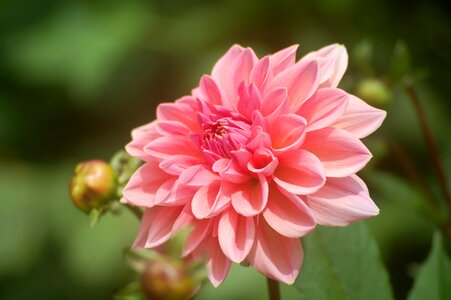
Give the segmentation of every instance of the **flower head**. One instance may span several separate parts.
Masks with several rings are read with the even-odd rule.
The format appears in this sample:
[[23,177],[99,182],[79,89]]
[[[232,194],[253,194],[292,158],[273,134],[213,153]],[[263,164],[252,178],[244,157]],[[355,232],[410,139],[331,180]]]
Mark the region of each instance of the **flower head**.
[[235,45],[217,62],[210,75],[204,75],[192,93],[172,103],[159,104],[156,120],[132,131],[132,140],[125,149],[132,155],[146,162],[132,177],[124,190],[123,202],[147,208],[134,247],[155,248],[164,243],[182,227],[190,226],[194,228],[186,240],[183,256],[206,257],[210,280],[216,287],[224,280],[232,262],[248,262],[260,272],[271,278],[290,284],[296,279],[302,265],[303,253],[300,238],[313,230],[316,225],[342,226],[378,214],[379,210],[370,198],[365,183],[354,174],[362,169],[371,158],[371,154],[360,140],[377,129],[385,118],[385,112],[372,107],[337,87],[347,65],[347,55],[344,46],[331,45],[309,54],[295,63],[296,45],[259,59],[251,49]]

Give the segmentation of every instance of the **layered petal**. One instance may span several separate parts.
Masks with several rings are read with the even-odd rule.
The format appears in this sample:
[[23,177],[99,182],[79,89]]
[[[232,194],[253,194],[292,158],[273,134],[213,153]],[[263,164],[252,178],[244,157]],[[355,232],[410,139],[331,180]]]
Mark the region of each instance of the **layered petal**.
[[145,161],[149,161],[153,158],[147,154],[144,150],[144,148],[148,143],[157,138],[161,135],[157,132],[157,127],[158,121],[154,121],[145,125],[144,125],[137,128],[132,131],[132,141],[128,143],[125,147],[126,151],[132,156],[139,158]]
[[270,56],[271,70],[274,75],[275,75],[290,67],[295,64],[296,56],[296,52],[299,46],[300,45],[294,45],[289,47],[288,47],[275,53]]
[[288,97],[288,104],[290,111],[296,111],[299,106],[313,95],[318,88],[319,82],[318,63],[314,60],[312,61],[298,62],[297,64],[281,72],[275,76],[271,83],[270,88],[272,89],[281,87],[285,87],[287,89]]
[[227,208],[230,202],[230,192],[227,190],[226,185],[222,185],[220,181],[217,181],[202,187],[195,193],[191,203],[191,208],[194,216],[198,219],[210,218],[217,215],[223,211]]
[[215,288],[220,285],[226,277],[231,265],[231,262],[223,253],[218,242],[217,238],[210,237],[205,240],[202,249],[196,250],[193,254],[194,258],[206,259],[206,265],[208,272],[208,278]]
[[272,148],[275,153],[282,153],[289,150],[299,148],[303,141],[305,136],[305,130],[307,125],[306,120],[302,117],[298,115],[294,114],[287,114],[285,115],[279,115],[268,118],[268,134],[270,135],[272,144]]
[[148,162],[139,168],[132,176],[123,191],[123,198],[121,202],[137,206],[151,207],[155,205],[155,195],[159,189],[171,176],[160,169],[157,163],[153,162]]
[[268,277],[286,284],[293,284],[301,268],[303,259],[303,251],[300,239],[294,238],[289,238],[281,235],[272,229],[263,218],[260,218],[256,231],[255,239],[253,247],[250,252],[248,258],[249,261],[254,268]]
[[244,48],[238,45],[233,45],[228,51],[216,64],[213,69],[211,76],[225,93],[226,97],[225,101],[223,101],[223,105],[230,109],[235,110],[238,99],[237,89],[239,85],[243,81],[247,83],[249,80],[249,76],[252,69],[257,60],[256,56],[252,49],[248,48]]
[[354,174],[363,168],[373,156],[361,141],[346,131],[341,129],[331,127],[327,127],[323,129],[307,133],[303,148],[311,152],[320,159],[324,169],[325,175],[329,177],[345,177]]
[[232,205],[236,212],[244,216],[250,217],[257,215],[263,211],[266,206],[268,199],[268,183],[265,176],[261,175],[258,175],[258,179],[251,180],[245,183],[240,185],[236,185],[230,188],[231,200]]
[[342,90],[334,88],[324,88],[317,91],[314,96],[307,100],[296,113],[304,118],[308,122],[307,131],[311,131],[323,128],[328,126],[343,115],[348,103],[348,94]]
[[314,229],[316,224],[314,219],[308,207],[301,198],[295,195],[279,189],[274,183],[270,187],[268,203],[263,215],[267,223],[277,232],[287,237],[294,238],[302,237]]
[[239,263],[245,259],[253,245],[255,233],[255,226],[253,218],[250,218],[238,215],[233,209],[229,209],[222,214],[219,220],[218,229],[218,240],[223,252],[228,258],[234,262]]
[[158,121],[177,121],[185,125],[193,132],[200,132],[200,126],[198,120],[194,117],[198,111],[197,102],[195,99],[189,96],[185,96],[178,100],[174,103],[164,103],[160,104],[157,108],[157,117]]
[[349,95],[349,102],[345,111],[342,116],[333,123],[332,126],[344,129],[352,134],[357,138],[363,138],[369,135],[379,128],[386,116],[386,112],[382,110],[373,107],[369,105],[362,100],[352,95]]
[[189,136],[163,136],[158,138],[157,138],[146,145],[144,149],[145,152],[157,160],[161,160],[169,158],[175,155],[181,155],[190,156],[194,158],[198,158],[199,163],[201,160],[201,155],[199,150],[193,142]]
[[306,196],[306,203],[310,208],[317,223],[329,226],[345,226],[351,223],[377,215],[380,212],[378,208],[369,196],[367,188],[364,182],[355,175],[342,178],[328,178],[327,183],[317,192],[311,195]]
[[320,79],[319,80],[321,87],[336,87],[340,81],[344,74],[346,70],[348,62],[348,57],[346,49],[343,45],[333,44],[328,46],[324,47],[317,51],[312,52],[303,57],[300,61],[315,60],[318,62],[319,66]]
[[194,197],[195,191],[187,186],[180,184],[179,180],[175,178],[171,178],[161,185],[157,192],[155,196],[155,200],[154,201],[155,205],[170,206],[177,206],[184,205],[189,202]]
[[307,151],[301,149],[299,150],[295,150],[284,156],[279,158],[279,165],[274,173],[274,180],[279,186],[292,193],[302,195],[314,193],[322,187],[325,182],[324,170],[321,161],[313,154]]

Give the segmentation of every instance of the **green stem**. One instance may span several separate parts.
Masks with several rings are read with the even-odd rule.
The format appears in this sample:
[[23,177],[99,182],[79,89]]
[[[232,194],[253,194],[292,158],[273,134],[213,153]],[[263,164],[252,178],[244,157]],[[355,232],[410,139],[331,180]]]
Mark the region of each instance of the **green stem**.
[[432,133],[427,120],[426,116],[416,93],[412,85],[406,85],[406,90],[415,109],[417,116],[419,120],[424,139],[437,177],[439,182],[440,188],[450,212],[451,214],[451,197],[447,185],[447,181],[442,162],[439,155],[437,147],[433,138]]
[[267,278],[268,292],[269,296],[269,300],[279,300],[281,299],[280,294],[279,283],[273,279]]
[[141,219],[143,215],[143,214],[142,210],[137,207],[129,205],[124,205],[139,219],[137,220],[141,220]]

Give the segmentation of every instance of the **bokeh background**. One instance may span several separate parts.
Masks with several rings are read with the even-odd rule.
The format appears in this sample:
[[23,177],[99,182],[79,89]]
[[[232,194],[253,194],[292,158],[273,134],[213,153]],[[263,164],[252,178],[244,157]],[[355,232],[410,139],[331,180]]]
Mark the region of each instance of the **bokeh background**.
[[[250,46],[261,56],[295,43],[300,43],[299,56],[328,44],[338,42],[346,46],[350,55],[350,65],[341,86],[351,92],[362,94],[362,79],[376,78],[387,84],[388,92],[381,101],[365,94],[367,101],[388,111],[388,116],[381,130],[365,141],[376,156],[361,176],[365,178],[375,201],[381,208],[381,215],[367,222],[378,243],[398,299],[403,299],[411,286],[413,277],[429,251],[435,219],[441,218],[427,208],[427,199],[442,202],[439,190],[412,106],[400,85],[390,85],[390,74],[412,69],[416,79],[415,87],[431,126],[447,173],[451,171],[451,160],[449,71],[451,67],[451,15],[448,1],[414,0],[410,1],[370,0],[267,1],[255,0],[206,1],[143,1],[137,0],[119,1],[4,0],[0,2],[0,299],[111,299],[114,292],[129,281],[132,275],[123,262],[123,252],[134,239],[139,224],[128,211],[118,216],[107,215],[94,230],[89,228],[87,217],[72,206],[67,193],[67,186],[76,162],[93,158],[108,159],[128,142],[130,129],[153,119],[156,105],[161,102],[173,100],[190,92],[203,73],[209,73],[215,61],[234,43]],[[266,299],[265,279],[255,271],[237,266],[233,268],[226,282],[216,290],[207,283],[198,299]],[[297,299],[296,289],[283,287],[284,299]]]

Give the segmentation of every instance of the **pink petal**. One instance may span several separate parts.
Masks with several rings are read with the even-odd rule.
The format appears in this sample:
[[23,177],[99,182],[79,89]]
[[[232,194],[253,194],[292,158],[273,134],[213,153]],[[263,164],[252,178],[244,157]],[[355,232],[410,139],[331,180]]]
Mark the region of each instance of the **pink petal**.
[[230,196],[228,192],[224,186],[222,186],[220,181],[218,181],[202,187],[195,193],[191,203],[191,208],[194,216],[198,219],[203,219],[211,217],[217,215],[223,211],[227,208],[230,202]]
[[199,91],[203,96],[204,97],[200,98],[208,103],[215,105],[221,105],[223,101],[224,98],[223,93],[220,89],[216,83],[210,76],[206,75],[203,75],[200,82],[200,87]]
[[303,141],[305,136],[306,121],[303,117],[293,114],[287,114],[285,115],[276,115],[272,117],[268,118],[268,133],[271,137],[272,147],[273,151],[277,154],[282,153],[289,150],[299,148]]
[[266,179],[264,176],[259,174],[258,176],[258,180],[250,180],[249,182],[239,185],[235,185],[231,192],[231,199],[232,205],[236,212],[244,216],[250,217],[257,215],[263,211],[266,206],[268,199],[268,184]]
[[320,160],[324,168],[325,175],[329,177],[345,177],[354,174],[363,168],[373,156],[361,141],[346,131],[338,128],[328,127],[323,129],[307,133],[303,148],[315,154]]
[[200,126],[197,118],[192,117],[196,114],[197,110],[197,103],[195,99],[189,96],[187,96],[178,100],[174,103],[164,103],[160,104],[157,108],[157,119],[167,121],[177,121],[182,123],[188,127],[191,131],[196,132],[200,132]]
[[276,185],[272,184],[270,188],[268,203],[263,215],[268,224],[279,233],[287,237],[294,238],[302,237],[312,231],[315,227],[316,223],[308,207],[301,198],[295,195],[287,192],[280,191]]
[[260,218],[257,228],[254,244],[249,254],[248,259],[251,264],[255,269],[268,277],[286,284],[293,284],[301,268],[303,259],[303,251],[300,239],[294,238],[289,238],[281,235],[272,229],[263,218]]
[[247,119],[250,120],[254,111],[256,110],[260,110],[261,104],[261,99],[260,93],[257,87],[253,83],[247,86],[243,83],[238,87],[239,100],[237,106],[238,112]]
[[271,83],[271,89],[281,87],[286,87],[288,94],[289,111],[296,111],[299,106],[313,95],[318,88],[319,82],[319,78],[318,65],[316,61],[306,61],[304,62],[299,62],[290,68],[283,71],[276,76],[274,78]]
[[195,191],[188,187],[181,184],[178,179],[172,178],[164,183],[158,190],[155,196],[155,201],[154,201],[156,205],[169,206],[178,206],[183,205],[190,201],[194,197]]
[[192,187],[200,187],[208,185],[215,181],[219,180],[220,177],[213,173],[208,166],[204,165],[196,165],[186,169],[186,170],[182,172],[179,178],[180,182],[185,185]]
[[155,158],[161,160],[169,158],[175,155],[188,155],[200,159],[200,151],[192,141],[189,136],[164,136],[156,139],[147,144],[144,149],[146,153]]
[[243,174],[237,162],[232,159],[223,158],[218,160],[214,163],[212,167],[213,171],[219,173],[220,177],[227,181],[240,184],[249,180],[249,175]]
[[279,186],[292,193],[301,195],[314,193],[315,192],[322,187],[325,181],[324,171],[320,160],[316,156],[309,152],[304,150],[295,150],[283,157],[279,157],[279,165],[274,174],[274,180]]
[[320,81],[321,87],[336,87],[340,81],[346,70],[348,62],[348,57],[345,46],[340,45],[336,44],[332,44],[321,49],[317,51],[309,53],[300,60],[302,61],[313,60],[317,60],[319,64],[320,76]]
[[253,83],[259,90],[263,91],[266,85],[270,80],[272,75],[270,71],[270,60],[269,56],[266,56],[263,58],[255,64],[250,74],[249,79],[250,83]]
[[179,175],[188,168],[193,166],[199,164],[199,159],[195,157],[191,156],[181,155],[174,155],[172,156],[167,158],[163,160],[159,163],[159,167],[165,172],[169,174],[175,175]]
[[185,242],[184,249],[182,254],[183,258],[190,254],[204,241],[207,236],[211,231],[212,225],[211,227],[212,221],[211,219],[201,220],[196,219],[192,214],[191,209],[191,205],[187,204],[184,208],[175,222],[172,229],[173,235],[182,229],[187,227],[192,228]]
[[308,124],[307,131],[317,130],[330,125],[343,114],[348,103],[348,94],[340,89],[332,88],[325,88],[317,91],[315,95],[304,103],[297,112],[297,114],[305,118]]
[[373,107],[369,105],[362,100],[352,95],[349,95],[349,102],[345,111],[343,115],[332,124],[332,126],[344,129],[348,131],[358,138],[363,138],[369,135],[379,128],[386,116],[386,112],[382,110]]
[[278,158],[274,156],[274,155],[269,149],[263,148],[257,148],[254,152],[252,159],[247,164],[248,170],[257,174],[261,174],[264,176],[271,176],[274,172],[278,165]]
[[219,286],[223,281],[227,275],[231,265],[231,261],[224,255],[220,247],[216,238],[210,237],[205,241],[203,249],[196,250],[192,255],[196,258],[202,258],[206,257],[206,265],[208,272],[208,276],[210,281],[214,287]]
[[137,128],[132,131],[132,141],[126,145],[126,151],[132,156],[137,157],[145,161],[148,161],[153,159],[144,151],[144,147],[151,141],[161,136],[157,131],[157,120]]
[[225,93],[227,100],[222,103],[229,109],[235,110],[238,99],[237,90],[238,87],[241,82],[249,82],[249,75],[257,58],[252,49],[248,48],[243,48],[238,45],[233,45],[228,51],[215,65],[212,71],[212,77]]
[[170,136],[175,135],[186,135],[190,134],[191,130],[184,124],[180,122],[176,121],[168,121],[162,120],[157,122],[157,130],[160,135]]
[[306,196],[306,204],[310,207],[316,222],[322,225],[333,226],[345,226],[351,223],[377,215],[379,213],[379,209],[371,199],[365,184],[358,176],[352,174],[352,176],[341,178],[328,178],[326,184],[319,191],[314,194]]
[[296,52],[299,46],[300,45],[293,45],[277,52],[270,56],[270,58],[272,73],[275,75],[294,65],[296,58]]
[[170,239],[172,232],[172,228],[183,207],[179,206],[175,207],[171,207],[155,206],[151,210],[147,216],[145,217],[149,219],[145,221],[149,226],[145,245],[143,246],[146,248],[153,248],[158,246],[164,243]]
[[277,88],[272,90],[265,95],[262,100],[262,105],[261,112],[263,116],[268,116],[274,114],[284,114],[288,113],[288,94],[286,88]]
[[123,191],[123,197],[122,202],[125,203],[138,206],[152,207],[154,204],[154,198],[157,191],[164,182],[171,178],[171,175],[164,172],[159,168],[157,163],[153,162],[148,162],[139,168],[132,176]]
[[132,248],[144,248],[144,247],[146,243],[148,234],[151,223],[152,223],[156,213],[157,213],[160,208],[156,207],[152,207],[154,208],[150,208],[146,209],[141,219],[141,222],[139,232],[132,246]]
[[238,263],[242,262],[247,256],[254,242],[255,226],[253,218],[249,218],[238,215],[234,210],[230,209],[225,211],[220,218],[218,228],[218,241],[223,252],[231,261]]

